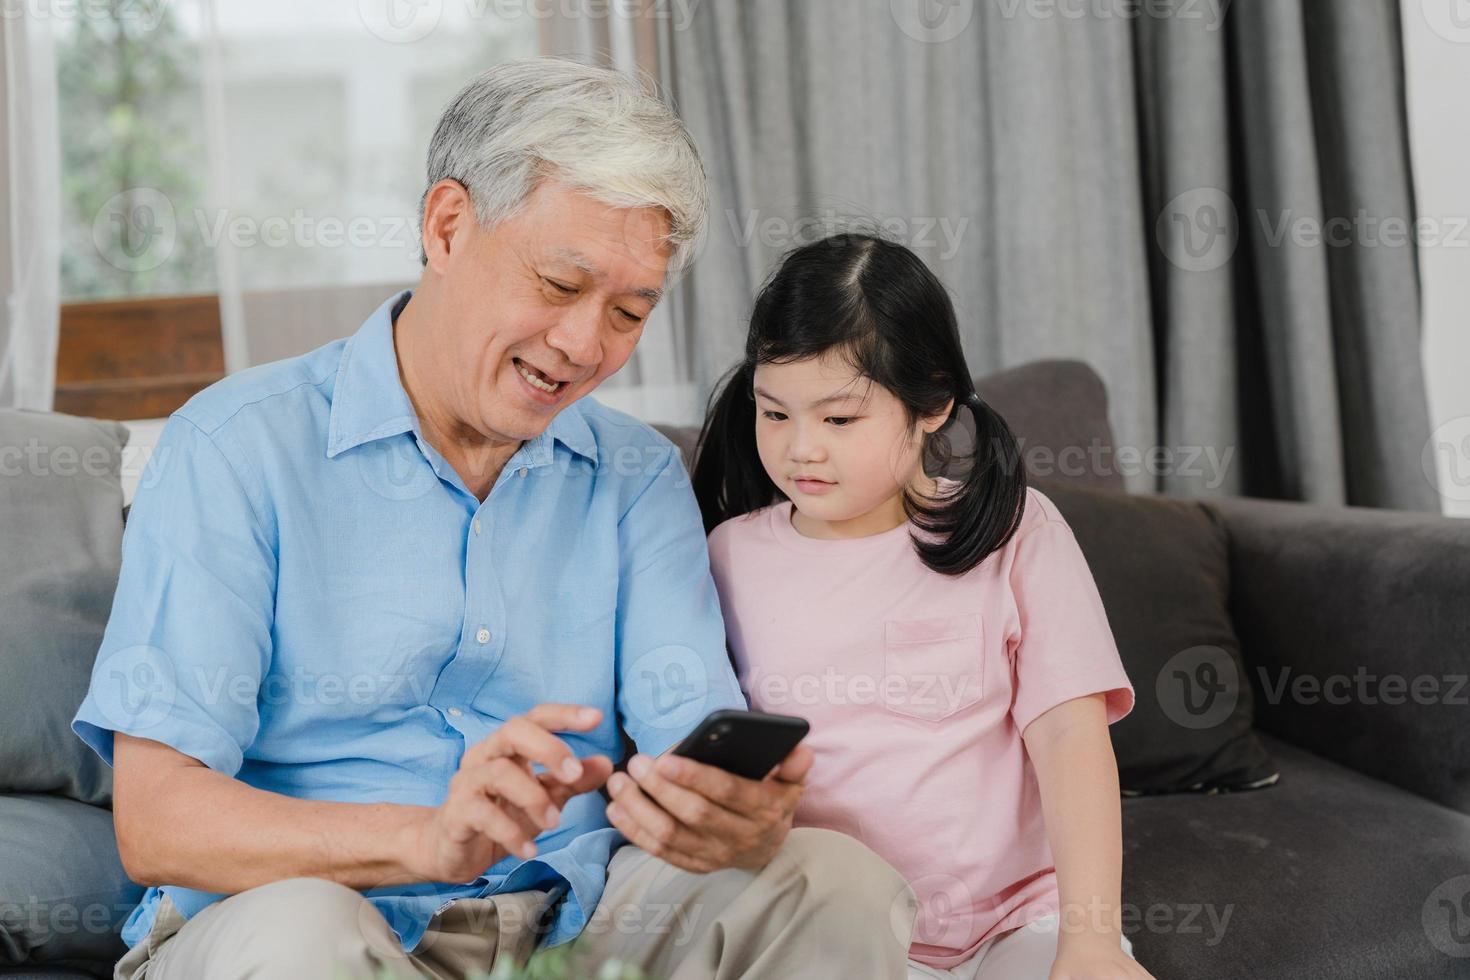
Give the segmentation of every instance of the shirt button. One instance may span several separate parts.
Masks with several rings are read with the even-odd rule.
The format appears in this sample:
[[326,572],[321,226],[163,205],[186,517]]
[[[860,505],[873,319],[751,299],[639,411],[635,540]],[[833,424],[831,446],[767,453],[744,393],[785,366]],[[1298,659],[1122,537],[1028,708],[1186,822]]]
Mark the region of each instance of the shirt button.
[[480,535],[482,531],[481,521],[477,518],[473,522],[473,531],[476,536]]
[[455,717],[459,717],[463,714],[460,708],[454,707],[450,707],[447,712],[451,716]]
[[528,469],[525,467],[523,467],[518,470],[518,476],[522,478],[526,477],[528,473]]
[[476,638],[479,644],[485,644],[489,642],[491,633],[487,628],[482,628],[477,631]]

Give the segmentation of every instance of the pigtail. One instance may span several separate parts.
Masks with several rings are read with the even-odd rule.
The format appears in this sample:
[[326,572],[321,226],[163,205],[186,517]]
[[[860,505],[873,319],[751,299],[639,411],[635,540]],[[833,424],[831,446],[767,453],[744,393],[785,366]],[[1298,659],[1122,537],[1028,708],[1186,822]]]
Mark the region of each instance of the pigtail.
[[905,496],[905,506],[910,518],[919,529],[938,535],[934,541],[915,539],[915,546],[923,562],[934,571],[949,575],[961,575],[980,565],[989,555],[1005,546],[1018,530],[1024,510],[1027,483],[1018,443],[1003,417],[972,391],[954,407],[955,414],[967,407],[974,415],[976,427],[972,457],[959,480],[959,487],[932,506]]

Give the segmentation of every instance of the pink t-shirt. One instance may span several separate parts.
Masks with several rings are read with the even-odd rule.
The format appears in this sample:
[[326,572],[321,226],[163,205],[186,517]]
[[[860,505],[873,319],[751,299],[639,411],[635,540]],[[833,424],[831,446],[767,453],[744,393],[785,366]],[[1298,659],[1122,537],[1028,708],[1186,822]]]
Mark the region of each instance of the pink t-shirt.
[[824,540],[805,537],[792,526],[790,501],[724,522],[709,535],[710,557],[736,667],[752,708],[808,718],[816,761],[795,815],[797,825],[835,829],[860,839],[903,874],[920,900],[910,957],[938,969],[960,964],[991,936],[1057,910],[1060,903],[1036,776],[1020,735],[1028,724],[1053,706],[1090,693],[1105,692],[1109,725],[1128,714],[1134,699],[1091,573],[1070,528],[1049,498],[1031,488],[1019,530],[1008,544],[964,576],[942,576],[923,565],[911,541],[912,523],[860,539]]

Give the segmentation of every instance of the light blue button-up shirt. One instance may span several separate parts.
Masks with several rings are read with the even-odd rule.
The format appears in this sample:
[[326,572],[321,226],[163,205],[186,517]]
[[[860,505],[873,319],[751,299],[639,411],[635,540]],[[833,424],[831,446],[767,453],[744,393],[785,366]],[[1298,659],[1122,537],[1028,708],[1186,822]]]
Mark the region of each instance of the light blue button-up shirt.
[[[681,739],[709,710],[746,706],[729,662],[698,509],[677,449],[654,429],[585,397],[561,410],[543,434],[519,447],[482,503],[422,433],[399,377],[392,325],[409,292],[387,300],[353,336],[302,356],[238,373],[198,394],[170,418],[140,483],[125,533],[121,577],[88,692],[72,726],[111,765],[114,731],[161,742],[255,788],[305,799],[438,806],[466,748],[539,703],[564,701],[603,709],[597,730],[561,736],[577,755],[623,756],[622,730],[646,753],[658,754]],[[469,883],[390,884],[364,891],[412,951],[435,912],[454,899],[544,887],[561,897],[544,944],[554,945],[577,936],[601,897],[610,852],[626,841],[606,820],[602,796],[591,792],[568,801],[559,826],[539,836],[536,859],[506,858]],[[130,946],[146,936],[164,893],[189,917],[223,896],[166,885],[150,888],[122,931]]]

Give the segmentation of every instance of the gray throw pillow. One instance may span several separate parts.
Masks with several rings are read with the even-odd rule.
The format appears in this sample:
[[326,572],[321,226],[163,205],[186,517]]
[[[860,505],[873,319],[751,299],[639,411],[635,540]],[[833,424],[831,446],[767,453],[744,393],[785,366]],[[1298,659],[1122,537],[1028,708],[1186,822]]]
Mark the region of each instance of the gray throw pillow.
[[1053,501],[1071,527],[1095,579],[1124,665],[1135,690],[1135,710],[1110,728],[1124,795],[1196,791],[1213,792],[1254,788],[1273,784],[1279,774],[1254,730],[1253,697],[1228,607],[1230,578],[1226,532],[1212,512],[1198,501],[1082,488],[1037,479],[1033,484]]
[[110,610],[120,568],[123,496],[118,472],[128,432],[120,423],[38,412],[0,408],[0,793],[55,793],[91,804],[110,804],[111,770],[71,731],[70,722],[85,695]]

